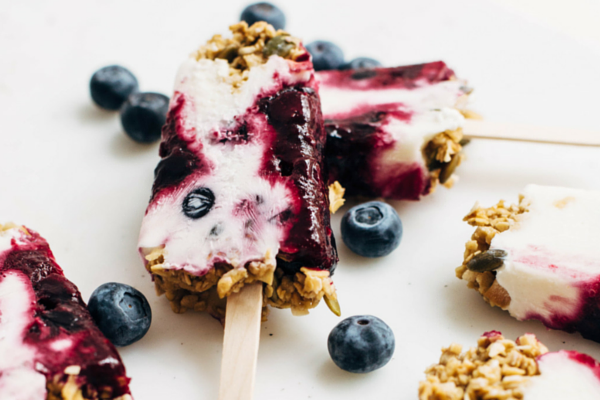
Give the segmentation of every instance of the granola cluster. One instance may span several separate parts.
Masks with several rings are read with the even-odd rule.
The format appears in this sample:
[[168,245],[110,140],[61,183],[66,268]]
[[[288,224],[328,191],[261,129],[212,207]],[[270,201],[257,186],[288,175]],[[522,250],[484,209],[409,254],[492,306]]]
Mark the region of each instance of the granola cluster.
[[329,185],[329,199],[330,203],[329,208],[331,214],[335,214],[338,209],[342,207],[345,202],[344,196],[345,190],[338,181],[336,181]]
[[491,331],[479,338],[477,348],[473,347],[462,354],[462,345],[454,344],[442,349],[442,355],[438,364],[430,366],[426,371],[426,380],[419,383],[419,400],[523,400],[523,388],[530,376],[539,375],[539,371],[536,358],[541,355],[547,353],[548,349],[531,334],[526,334],[518,338],[516,342],[505,339],[499,332]]
[[263,321],[267,315],[267,304],[279,308],[290,308],[294,315],[305,315],[323,299],[329,307],[337,316],[340,312],[336,291],[328,271],[305,268],[293,275],[288,275],[277,269],[274,260],[268,252],[263,259],[274,261],[258,262],[251,262],[247,267],[222,263],[218,264],[203,276],[195,276],[183,270],[164,269],[164,256],[162,248],[156,248],[146,256],[146,268],[153,274],[157,295],[165,294],[174,312],[183,313],[188,310],[206,311],[220,320],[224,320],[226,305],[225,298],[233,293],[239,292],[244,285],[259,281],[263,283]]
[[85,398],[82,392],[80,384],[78,384],[77,379],[78,376],[81,371],[81,367],[77,365],[73,365],[65,368],[64,373],[67,377],[65,382],[63,375],[56,375],[53,380],[47,382],[47,396],[46,400],[98,400],[102,399],[123,400],[132,400],[132,397],[128,394],[114,398],[108,390],[101,393],[93,393],[90,397],[89,393]]
[[433,192],[439,182],[449,189],[456,182],[457,178],[453,173],[463,160],[464,156],[461,152],[462,148],[461,143],[463,136],[462,127],[455,130],[448,130],[437,134],[427,143],[423,149],[423,156],[429,169],[432,183],[431,191]]
[[236,88],[249,78],[249,68],[266,63],[270,55],[278,55],[285,59],[294,60],[301,56],[306,56],[306,50],[302,47],[299,39],[291,36],[283,30],[276,30],[270,25],[263,21],[257,22],[249,27],[247,23],[243,21],[229,27],[232,33],[232,38],[225,38],[221,35],[215,35],[195,53],[196,60],[205,59],[225,59],[229,64],[229,82]]
[[468,269],[467,264],[473,257],[488,250],[495,235],[511,228],[517,221],[519,215],[528,211],[528,205],[522,196],[520,196],[519,205],[508,205],[502,200],[495,206],[488,208],[483,208],[477,203],[463,220],[476,227],[470,241],[466,242],[463,264],[455,269],[457,277],[466,281],[469,288],[477,290],[490,305],[506,309],[510,303],[510,297],[507,291],[497,283],[495,271],[477,272]]

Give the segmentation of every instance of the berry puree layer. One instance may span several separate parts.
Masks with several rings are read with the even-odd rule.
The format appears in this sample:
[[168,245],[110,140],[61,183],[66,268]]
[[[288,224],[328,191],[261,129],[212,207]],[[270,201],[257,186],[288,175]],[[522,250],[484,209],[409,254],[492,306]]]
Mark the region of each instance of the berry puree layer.
[[56,262],[47,242],[37,233],[27,228],[8,224],[0,227],[0,394],[2,399],[47,400],[95,400],[99,399],[130,400],[129,381],[119,355],[114,347],[95,325],[76,286],[65,278],[62,270]]
[[417,200],[433,191],[439,182],[450,188],[457,178],[453,173],[462,160],[461,148],[463,116],[461,110],[465,107],[470,90],[464,81],[457,79],[453,71],[441,62],[390,68],[380,68],[356,70],[324,71],[317,73],[319,84],[326,130],[328,135],[326,154],[330,182],[339,181],[350,196],[382,197],[400,200]]
[[328,191],[324,166],[324,149],[326,140],[316,82],[310,56],[299,40],[261,21],[249,26],[242,22],[231,27],[232,37],[215,36],[183,63],[176,78],[175,91],[163,130],[160,151],[161,160],[156,168],[151,200],[142,223],[139,247],[147,268],[152,273],[159,294],[165,293],[175,313],[190,310],[207,311],[217,318],[223,318],[226,296],[240,290],[244,284],[259,281],[264,283],[264,304],[291,309],[294,314],[305,314],[323,299],[336,314],[340,312],[331,276],[337,262],[337,252],[330,224]]
[[464,352],[460,344],[453,344],[443,349],[439,364],[432,365],[426,371],[426,380],[419,383],[419,400],[485,400],[490,399],[519,400],[563,400],[567,399],[590,400],[600,399],[600,364],[590,356],[573,351],[565,351],[551,352],[531,334],[526,334],[513,341],[504,338],[500,332],[493,331],[484,333],[479,339],[477,345]]
[[501,201],[495,207],[483,208],[477,204],[464,219],[477,228],[471,239],[466,245],[464,263],[456,269],[457,277],[467,281],[469,287],[478,290],[491,305],[500,307],[519,320],[538,319],[549,328],[581,333],[583,337],[600,342],[600,247],[597,240],[600,223],[600,192],[534,185],[528,185],[523,191],[518,205],[508,205]]

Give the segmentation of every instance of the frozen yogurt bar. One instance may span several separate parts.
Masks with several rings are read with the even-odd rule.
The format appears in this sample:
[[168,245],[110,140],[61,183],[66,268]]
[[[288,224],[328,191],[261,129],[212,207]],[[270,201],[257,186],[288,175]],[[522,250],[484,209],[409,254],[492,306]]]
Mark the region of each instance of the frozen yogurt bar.
[[419,383],[419,400],[564,400],[568,399],[593,400],[600,398],[600,364],[591,357],[574,351],[565,351],[551,352],[531,334],[525,334],[515,341],[507,340],[498,331],[490,331],[479,338],[477,345],[464,352],[460,344],[453,344],[443,349],[439,364],[430,366],[426,371],[426,380]]
[[318,91],[310,56],[299,40],[261,21],[250,26],[242,22],[231,27],[232,37],[215,36],[185,61],[178,72],[160,147],[161,160],[156,168],[151,200],[143,220],[139,241],[139,249],[160,293],[165,293],[175,313],[189,309],[206,310],[218,318],[223,318],[226,296],[239,290],[246,284],[259,281],[264,284],[264,303],[279,308],[290,308],[294,314],[305,314],[323,299],[336,314],[340,312],[331,276],[337,261],[337,252],[330,224],[329,201],[324,155],[326,140]]
[[125,368],[115,348],[95,325],[76,286],[65,278],[62,270],[56,262],[47,242],[37,233],[25,227],[9,224],[0,226],[0,399],[7,400],[131,400]]
[[326,153],[330,182],[339,181],[349,196],[383,197],[400,200],[416,200],[432,192],[438,183],[451,186],[456,179],[454,172],[462,159],[461,149],[463,113],[470,90],[463,80],[457,79],[453,71],[440,61],[424,64],[390,68],[380,68],[360,70],[324,71],[317,73],[319,84],[326,130],[328,135]]
[[487,208],[476,205],[464,219],[476,228],[471,240],[467,242],[463,264],[455,270],[457,277],[466,281],[468,286],[478,291],[488,303],[506,310],[514,317],[520,320],[537,319],[549,328],[581,333],[583,337],[600,342],[600,206],[600,191],[589,191],[557,187],[529,185],[524,190],[517,205],[508,205],[502,200],[495,206]]

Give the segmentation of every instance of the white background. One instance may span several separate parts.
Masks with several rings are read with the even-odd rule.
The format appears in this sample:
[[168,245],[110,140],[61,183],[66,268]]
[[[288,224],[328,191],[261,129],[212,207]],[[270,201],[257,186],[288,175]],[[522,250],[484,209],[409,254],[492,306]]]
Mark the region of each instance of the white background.
[[[67,276],[79,286],[85,300],[98,285],[110,281],[126,282],[146,293],[155,317],[147,337],[120,351],[132,379],[132,391],[138,400],[175,398],[215,400],[218,388],[222,335],[222,327],[207,315],[190,313],[183,316],[172,314],[166,299],[156,297],[136,251],[137,234],[150,192],[154,167],[158,161],[157,145],[136,145],[122,133],[117,115],[94,108],[88,94],[88,81],[95,69],[115,62],[128,67],[138,76],[142,90],[170,94],[176,69],[185,56],[215,33],[225,33],[228,25],[235,22],[246,1],[146,1],[0,0],[0,220],[26,224],[46,236]],[[512,339],[525,332],[534,332],[552,349],[576,349],[600,359],[600,345],[570,334],[548,331],[538,322],[516,322],[507,313],[491,308],[475,293],[454,277],[454,268],[461,263],[464,244],[473,230],[461,220],[477,199],[487,206],[502,198],[515,202],[519,191],[529,182],[600,190],[600,148],[485,141],[474,141],[467,149],[468,161],[458,169],[461,179],[452,190],[441,189],[421,202],[394,203],[404,223],[404,237],[399,249],[385,259],[369,260],[352,255],[340,240],[339,220],[346,208],[333,219],[341,259],[335,278],[344,316],[372,313],[387,322],[396,333],[396,354],[387,367],[368,375],[355,375],[339,370],[330,360],[326,347],[327,334],[339,320],[323,305],[306,317],[294,318],[288,310],[273,310],[262,331],[256,390],[256,399],[414,399],[425,368],[438,359],[440,348],[454,341],[473,346],[480,333],[496,328]],[[555,13],[539,17],[555,28],[542,26],[528,14],[518,15],[498,4],[481,0],[370,1],[366,2],[309,0],[280,3],[288,18],[288,30],[307,41],[323,38],[337,42],[350,58],[361,55],[375,57],[389,66],[443,59],[475,88],[477,110],[490,120],[600,129],[600,49],[587,10],[598,11],[596,3],[577,8],[563,20],[573,22],[561,34]],[[576,40],[591,32],[587,42]]]

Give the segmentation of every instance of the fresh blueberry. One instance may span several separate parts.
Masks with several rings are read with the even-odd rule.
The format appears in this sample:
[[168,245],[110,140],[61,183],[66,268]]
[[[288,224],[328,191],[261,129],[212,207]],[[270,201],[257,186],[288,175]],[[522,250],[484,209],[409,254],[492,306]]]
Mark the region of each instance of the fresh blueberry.
[[109,110],[118,110],[130,95],[138,91],[138,81],[130,71],[123,67],[117,65],[113,65],[102,68],[94,73],[90,81],[90,91],[93,101],[100,107]]
[[389,326],[379,318],[369,315],[362,315],[347,318],[334,327],[328,338],[328,351],[335,364],[342,369],[354,373],[367,373],[379,369],[388,363],[394,353],[395,345],[395,338],[393,332]]
[[401,221],[396,211],[388,204],[378,201],[373,201],[351,208],[344,216],[341,223],[341,232],[344,243],[355,253],[362,256],[371,258],[380,257],[387,255],[397,248],[400,242],[403,230]]
[[371,69],[383,66],[380,62],[374,59],[365,57],[358,57],[348,62],[343,64],[339,69],[345,70],[349,69],[353,70],[362,69]]
[[131,95],[123,105],[120,111],[121,121],[123,127],[125,131],[134,141],[142,143],[151,143],[157,141],[161,136],[161,130],[166,121],[166,115],[168,110],[169,98],[161,94],[155,93],[136,93]]
[[97,288],[92,294],[89,301],[88,308],[96,324],[106,337],[116,346],[127,346],[141,339],[147,332],[151,325],[152,315],[150,307],[147,300],[143,294],[129,285],[118,283],[106,283]]
[[344,58],[343,51],[336,45],[327,41],[315,41],[306,45],[306,48],[312,56],[312,60],[315,71],[326,70],[331,70],[338,69],[344,62]]
[[251,25],[259,21],[264,21],[273,26],[276,30],[285,28],[286,20],[284,13],[277,7],[272,4],[265,2],[255,3],[248,6],[244,9],[241,15],[241,20],[246,22]]
[[206,215],[214,205],[215,197],[212,191],[207,188],[203,187],[194,190],[187,195],[184,200],[182,205],[182,209],[185,215],[193,219],[198,219]]

